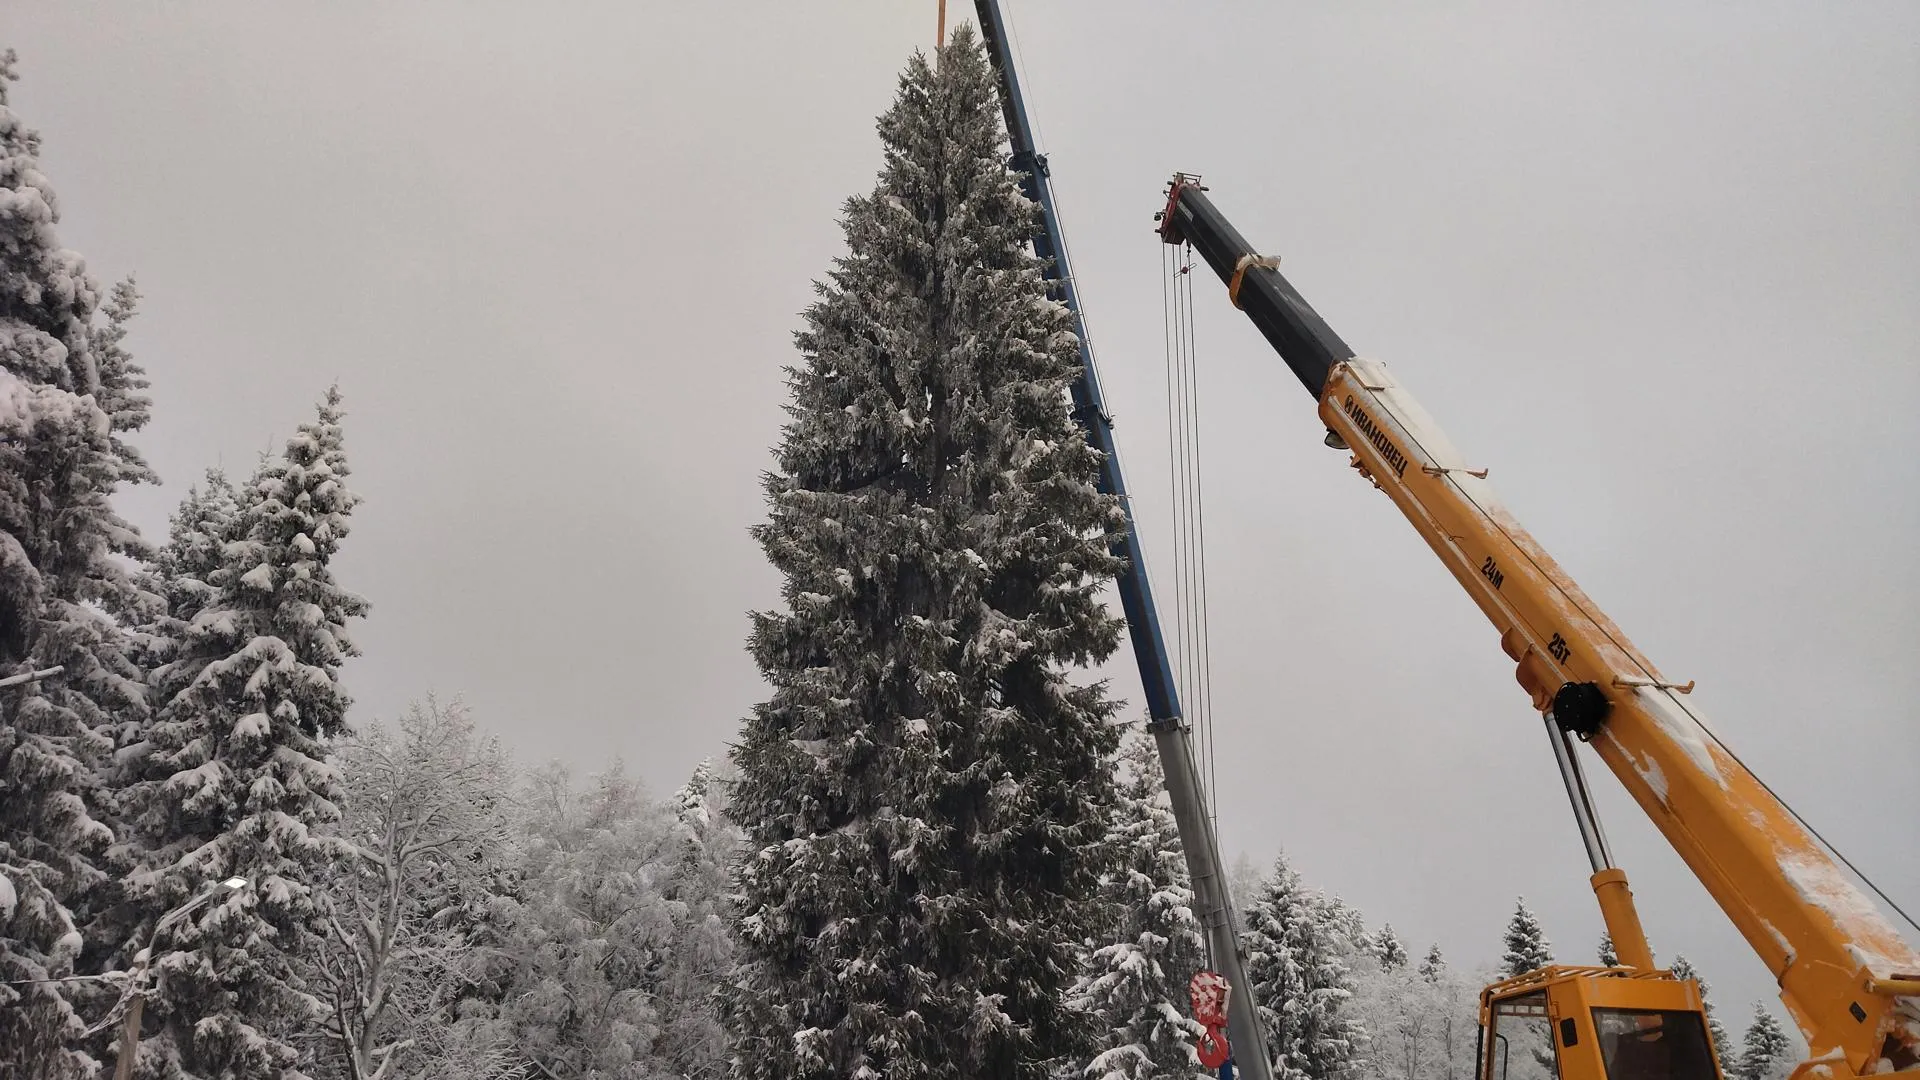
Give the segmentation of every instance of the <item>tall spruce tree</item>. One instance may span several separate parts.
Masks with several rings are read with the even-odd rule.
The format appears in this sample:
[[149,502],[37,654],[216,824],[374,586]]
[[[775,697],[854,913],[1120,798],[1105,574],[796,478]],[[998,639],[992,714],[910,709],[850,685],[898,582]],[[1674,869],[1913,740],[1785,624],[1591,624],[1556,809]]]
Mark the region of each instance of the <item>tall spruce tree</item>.
[[1111,914],[1116,931],[1088,957],[1088,969],[1071,992],[1074,1005],[1098,1019],[1103,1032],[1100,1048],[1083,1070],[1093,1080],[1137,1080],[1193,1076],[1199,1068],[1195,1042],[1204,1030],[1187,1013],[1189,979],[1206,965],[1206,941],[1193,909],[1194,896],[1153,737],[1142,734],[1129,739],[1122,750],[1119,801],[1107,842],[1115,864],[1101,879],[1099,897]]
[[78,255],[58,245],[58,200],[38,166],[39,138],[8,106],[14,53],[0,55],[0,677],[57,666],[64,670],[51,679],[0,690],[0,1074],[55,1078],[91,1075],[95,1061],[76,1047],[83,1027],[67,999],[75,984],[52,982],[70,973],[83,945],[75,910],[105,877],[99,866],[113,833],[97,771],[120,725],[139,723],[144,705],[143,678],[117,616],[140,609],[142,598],[126,558],[147,551],[137,531],[115,513],[108,500],[119,483],[153,478],[138,454],[119,437],[146,422],[140,370],[119,344],[132,309],[130,289],[106,310],[106,326],[96,323],[100,292]]
[[1090,1026],[1065,1004],[1085,900],[1094,891],[1113,788],[1106,761],[1117,745],[1105,684],[1076,684],[1065,668],[1100,661],[1116,649],[1121,623],[1105,611],[1099,593],[1120,566],[1106,546],[1123,522],[1115,500],[1096,491],[1098,459],[1072,421],[1067,395],[1079,361],[1068,312],[1049,297],[1028,244],[1037,216],[1007,166],[995,80],[971,27],[960,27],[934,63],[916,55],[878,126],[886,162],[873,192],[846,204],[847,253],[827,276],[796,340],[805,359],[790,370],[791,415],[765,486],[772,509],[754,535],[783,578],[784,610],[755,614],[750,650],[775,691],[750,717],[733,755],[740,774],[732,806],[750,844],[738,881],[744,973],[729,993],[740,1073],[753,1078],[1045,1077],[1050,1060],[1085,1054]]
[[1536,916],[1525,904],[1523,898],[1516,901],[1516,909],[1504,934],[1504,949],[1500,969],[1503,977],[1513,977],[1535,969],[1550,965],[1553,961],[1551,947]]
[[1342,958],[1353,923],[1348,917],[1329,918],[1331,904],[1307,890],[1282,853],[1248,906],[1242,940],[1246,952],[1249,989],[1267,1032],[1269,1054],[1277,1080],[1334,1080],[1350,1066],[1361,1034],[1342,1010],[1353,991],[1350,971]]
[[325,897],[313,886],[328,864],[352,857],[348,845],[321,830],[338,819],[338,780],[325,759],[327,741],[343,732],[349,699],[339,686],[339,668],[356,650],[346,633],[345,622],[366,613],[366,602],[338,586],[330,567],[359,498],[347,488],[339,392],[330,390],[312,420],[289,439],[283,456],[265,461],[240,495],[237,516],[198,605],[153,681],[165,691],[127,799],[145,848],[142,867],[128,879],[129,906],[136,912],[130,945],[151,941],[157,918],[216,880],[238,874],[251,886],[175,924],[152,948],[156,982],[136,1065],[141,1077],[282,1076],[298,1059],[291,1034],[312,1025],[314,1005],[296,976],[300,955],[315,947],[326,917]]

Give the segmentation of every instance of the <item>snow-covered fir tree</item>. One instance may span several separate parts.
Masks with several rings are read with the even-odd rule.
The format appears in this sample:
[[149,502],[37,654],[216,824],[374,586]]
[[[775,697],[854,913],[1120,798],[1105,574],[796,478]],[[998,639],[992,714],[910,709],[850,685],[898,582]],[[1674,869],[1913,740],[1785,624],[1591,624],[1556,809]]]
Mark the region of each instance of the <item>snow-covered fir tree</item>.
[[1362,913],[1338,896],[1314,892],[1313,897],[1316,915],[1342,958],[1350,963],[1357,957],[1372,955],[1374,945],[1373,936],[1367,929]]
[[1370,943],[1370,951],[1384,969],[1391,971],[1403,968],[1409,963],[1409,956],[1390,924],[1384,922],[1380,929],[1372,937]]
[[1741,1080],[1782,1080],[1797,1064],[1794,1044],[1783,1027],[1763,1003],[1756,1002],[1736,1061],[1729,1061],[1730,1070]]
[[1242,943],[1247,955],[1248,988],[1267,1032],[1269,1054],[1277,1080],[1335,1080],[1349,1067],[1361,1035],[1343,1009],[1352,994],[1350,971],[1342,958],[1340,935],[1350,929],[1344,917],[1328,919],[1329,903],[1307,890],[1282,853],[1246,908]]
[[1597,949],[1597,957],[1600,964],[1604,966],[1619,966],[1620,961],[1612,939],[1610,933],[1603,931]]
[[356,652],[344,624],[366,612],[366,603],[337,585],[330,564],[346,534],[357,497],[347,487],[339,394],[329,390],[315,418],[288,440],[284,455],[264,462],[242,492],[233,534],[208,582],[211,588],[154,682],[173,691],[161,699],[145,744],[129,766],[140,776],[126,794],[146,855],[128,883],[129,904],[137,911],[131,944],[150,941],[158,917],[228,875],[245,876],[251,885],[175,924],[153,946],[155,979],[136,1074],[155,1077],[282,1076],[299,1056],[289,1037],[313,1024],[315,1003],[300,987],[296,966],[323,934],[328,906],[314,884],[329,863],[349,857],[348,845],[322,831],[338,818],[336,773],[324,760],[327,741],[343,732],[349,700],[338,684],[340,665]]
[[1669,970],[1678,979],[1692,979],[1698,983],[1704,1014],[1716,1055],[1726,1069],[1733,1059],[1735,1051],[1725,1027],[1716,1015],[1710,996],[1710,985],[1684,956],[1676,953]]
[[1034,1078],[1090,1048],[1091,1027],[1065,1003],[1113,792],[1106,762],[1117,743],[1104,684],[1078,685],[1067,672],[1112,654],[1121,628],[1099,597],[1118,565],[1107,544],[1122,522],[1116,501],[1096,491],[1098,459],[1072,421],[1067,394],[1079,362],[1067,310],[1049,298],[1028,243],[1037,215],[1008,170],[994,75],[972,29],[962,26],[934,64],[915,56],[879,126],[886,161],[872,195],[849,200],[843,221],[848,244],[807,313],[776,470],[765,480],[771,516],[754,534],[783,579],[784,609],[755,615],[750,648],[774,695],[754,711],[733,754],[740,774],[732,805],[750,846],[738,879],[743,976],[729,992],[740,1074],[752,1078]]
[[58,201],[38,165],[39,138],[10,108],[8,93],[15,57],[10,50],[0,60],[0,678],[58,665],[61,675],[0,690],[0,1073],[49,1078],[92,1075],[96,1062],[78,1047],[83,1026],[67,999],[75,984],[49,982],[69,974],[84,942],[75,924],[76,906],[106,878],[99,866],[112,835],[96,770],[120,726],[139,723],[145,706],[143,677],[116,617],[144,606],[127,560],[147,551],[137,532],[114,512],[108,500],[119,483],[153,479],[142,460],[122,438],[147,419],[139,369],[119,344],[132,303],[130,288],[96,323],[100,293],[78,255],[58,245]]
[[[1553,958],[1550,945],[1536,916],[1525,904],[1524,897],[1517,899],[1515,912],[1509,921],[1503,940],[1504,949],[1499,970],[1501,977],[1510,978],[1552,964]],[[1524,1075],[1550,1078],[1557,1075],[1557,1064],[1551,1035],[1544,1027],[1539,1030],[1525,1029],[1519,1037],[1530,1057],[1532,1066]],[[1515,1076],[1521,1075],[1525,1067],[1515,1064]]]
[[1186,864],[1153,737],[1140,733],[1127,741],[1120,756],[1119,795],[1113,825],[1105,843],[1115,862],[1101,879],[1099,898],[1112,915],[1114,931],[1088,958],[1088,969],[1072,990],[1072,1003],[1098,1020],[1102,1033],[1099,1049],[1082,1071],[1091,1080],[1142,1080],[1194,1076],[1200,1069],[1195,1043],[1203,1030],[1189,1014],[1188,983],[1207,961],[1204,935],[1196,915]]
[[214,582],[225,563],[226,546],[236,539],[240,523],[240,502],[235,489],[222,470],[209,469],[200,484],[192,486],[171,519],[168,542],[160,547],[150,564],[149,575],[162,603],[147,632],[145,645],[155,674],[152,696],[162,702],[173,699],[198,673],[197,665],[169,666],[189,643],[189,630],[195,619],[219,594]]
[[1512,977],[1554,963],[1551,947],[1536,916],[1525,904],[1523,897],[1517,901],[1515,911],[1506,929],[1500,970],[1504,977]]
[[1417,970],[1422,979],[1430,983],[1437,983],[1448,970],[1444,957],[1437,943],[1431,945]]

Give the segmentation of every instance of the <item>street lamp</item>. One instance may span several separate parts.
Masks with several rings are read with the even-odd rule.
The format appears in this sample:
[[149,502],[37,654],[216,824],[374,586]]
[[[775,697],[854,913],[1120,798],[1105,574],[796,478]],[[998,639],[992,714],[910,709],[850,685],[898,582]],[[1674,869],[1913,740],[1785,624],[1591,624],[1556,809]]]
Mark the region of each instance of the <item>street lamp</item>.
[[233,876],[212,884],[190,899],[162,915],[155,924],[147,945],[136,953],[129,981],[130,1000],[128,1005],[119,1056],[116,1063],[115,1080],[130,1080],[137,1047],[144,1004],[145,987],[152,946],[158,942],[161,934],[178,920],[207,903],[247,887],[250,880],[241,876]]

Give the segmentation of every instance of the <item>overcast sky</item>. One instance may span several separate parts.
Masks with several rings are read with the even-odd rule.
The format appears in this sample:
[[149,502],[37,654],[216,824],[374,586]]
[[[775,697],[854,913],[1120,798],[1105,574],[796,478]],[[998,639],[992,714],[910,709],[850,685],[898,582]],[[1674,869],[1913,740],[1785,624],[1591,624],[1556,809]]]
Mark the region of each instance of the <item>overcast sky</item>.
[[[374,604],[347,678],[364,721],[429,691],[460,695],[528,761],[555,756],[592,771],[619,755],[662,793],[725,745],[764,688],[743,649],[747,610],[777,602],[777,581],[751,542],[799,311],[841,243],[835,216],[880,165],[873,125],[910,50],[932,44],[935,3],[93,3],[10,3],[0,33],[21,55],[13,107],[42,132],[67,244],[105,281],[136,272],[146,301],[130,342],[154,379],[155,421],[137,440],[167,481],[121,500],[149,536],[206,466],[246,472],[339,380],[360,510],[338,574]],[[1699,682],[1694,699],[1747,762],[1918,915],[1920,475],[1920,8],[1910,3],[1324,5],[1010,1],[1030,102],[1053,169],[1151,564],[1170,560],[1159,252],[1149,228],[1173,169],[1204,173],[1215,201],[1358,351],[1391,363],[1539,538],[1670,677]],[[1308,879],[1462,961],[1491,959],[1517,893],[1540,910],[1563,960],[1590,962],[1601,925],[1543,732],[1489,626],[1394,509],[1321,445],[1312,402],[1210,279],[1198,294],[1220,830],[1226,849],[1267,861],[1282,844]],[[1772,981],[1660,838],[1600,769],[1603,812],[1660,958],[1684,949],[1713,983],[1735,1029]],[[1126,653],[1111,670],[1119,694],[1140,700]]]

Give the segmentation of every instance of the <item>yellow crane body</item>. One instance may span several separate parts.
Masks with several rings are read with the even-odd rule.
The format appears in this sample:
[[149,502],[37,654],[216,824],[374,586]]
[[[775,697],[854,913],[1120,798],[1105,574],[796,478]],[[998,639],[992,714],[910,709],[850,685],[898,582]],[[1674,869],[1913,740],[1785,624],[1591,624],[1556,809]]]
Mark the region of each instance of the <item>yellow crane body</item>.
[[1486,988],[1480,996],[1480,1080],[1680,1080],[1717,1075],[1722,1069],[1703,1019],[1703,1004],[1696,981],[1672,979],[1670,972],[1621,968],[1553,966],[1520,975]]
[[[1493,624],[1534,706],[1544,712],[1569,705],[1563,687],[1597,687],[1606,704],[1588,741],[1777,977],[1783,1000],[1807,1038],[1813,1059],[1801,1067],[1801,1080],[1907,1073],[1920,1080],[1920,958],[1782,804],[1721,744],[1686,698],[1693,684],[1676,684],[1656,668],[1505,510],[1482,470],[1465,459],[1420,406],[1378,361],[1355,357],[1332,367],[1318,406],[1322,422],[1352,451],[1352,465],[1390,497]],[[1595,874],[1595,888],[1616,939],[1644,947],[1644,935],[1613,923],[1632,914],[1623,879]]]

